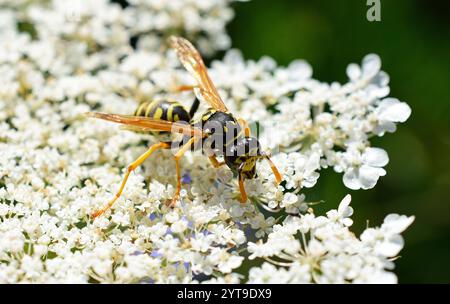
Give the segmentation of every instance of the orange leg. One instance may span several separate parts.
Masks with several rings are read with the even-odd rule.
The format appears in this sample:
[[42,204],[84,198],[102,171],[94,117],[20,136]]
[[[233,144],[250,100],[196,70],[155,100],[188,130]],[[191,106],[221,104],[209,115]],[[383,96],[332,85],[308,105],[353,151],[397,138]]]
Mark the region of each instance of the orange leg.
[[95,212],[91,215],[94,219],[103,214],[112,207],[117,200],[121,195],[124,189],[129,176],[132,171],[133,171],[139,166],[154,152],[158,149],[163,148],[168,148],[171,146],[166,143],[158,143],[151,146],[148,150],[132,163],[127,167],[127,171],[124,177],[120,187],[114,198],[108,202],[108,204],[103,208]]
[[214,167],[214,168],[218,168],[225,164],[225,162],[224,161],[220,162],[219,162],[215,156],[211,156],[209,157],[210,161]]
[[239,187],[241,195],[241,200],[240,198],[241,203],[246,203],[247,199],[247,196],[244,185],[244,179],[241,173],[239,173]]
[[270,153],[264,152],[262,153],[263,157],[268,161],[272,171],[274,174],[277,184],[280,184],[282,181],[282,177],[280,173],[275,165],[270,158]]
[[174,156],[175,164],[176,164],[177,184],[177,188],[174,196],[171,200],[169,204],[168,203],[169,207],[173,207],[179,199],[179,197],[181,189],[181,175],[179,163],[180,158],[184,155],[184,153],[190,149],[192,145],[196,145],[195,144],[200,138],[196,137],[192,137],[187,143],[180,148]]
[[251,135],[251,132],[248,124],[247,121],[241,118],[239,118],[237,119],[239,123],[244,129],[245,136],[248,137]]

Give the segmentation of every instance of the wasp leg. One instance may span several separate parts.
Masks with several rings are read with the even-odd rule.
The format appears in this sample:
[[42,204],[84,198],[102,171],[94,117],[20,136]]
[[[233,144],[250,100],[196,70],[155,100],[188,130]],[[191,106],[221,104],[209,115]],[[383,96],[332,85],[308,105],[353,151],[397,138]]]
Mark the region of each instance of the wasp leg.
[[196,137],[191,137],[188,142],[180,148],[174,156],[176,166],[177,182],[177,188],[174,196],[168,205],[169,207],[173,207],[176,203],[178,201],[181,189],[181,175],[179,163],[180,158],[184,155],[184,153],[190,149],[200,138]]
[[220,162],[219,162],[215,156],[211,156],[209,157],[210,161],[214,167],[214,168],[218,168],[225,164],[225,162],[224,161]]
[[132,163],[127,167],[127,171],[124,177],[120,187],[114,198],[108,202],[107,206],[97,211],[92,214],[92,218],[96,218],[104,213],[111,208],[116,201],[121,195],[131,172],[135,170],[139,166],[154,152],[158,149],[163,148],[170,148],[170,144],[161,142],[153,145],[143,154],[140,156]]
[[239,123],[242,127],[243,129],[244,127],[245,136],[248,137],[251,135],[251,132],[248,124],[247,121],[241,118],[239,118],[237,119]]
[[189,114],[191,118],[192,119],[197,111],[199,107],[200,102],[198,98],[195,98],[195,99],[189,111]]
[[247,195],[244,184],[244,179],[243,175],[239,172],[239,177],[238,175],[239,181],[239,187],[241,195],[241,200],[240,198],[241,203],[246,203],[247,199]]

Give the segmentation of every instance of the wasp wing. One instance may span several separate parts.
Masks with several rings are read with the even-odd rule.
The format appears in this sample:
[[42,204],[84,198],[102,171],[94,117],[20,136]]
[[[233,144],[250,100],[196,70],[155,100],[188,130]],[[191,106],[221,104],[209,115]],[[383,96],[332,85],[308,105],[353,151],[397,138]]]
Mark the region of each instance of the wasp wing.
[[198,90],[195,91],[211,106],[215,109],[226,113],[228,110],[218,93],[208,74],[207,69],[200,54],[194,46],[186,39],[179,37],[171,36],[169,39],[170,46],[175,50],[181,62],[188,72],[192,74],[196,80],[198,85]]
[[199,128],[190,125],[186,123],[177,122],[173,122],[151,118],[150,117],[138,116],[123,115],[117,114],[110,114],[98,112],[89,112],[85,114],[88,116],[121,124],[126,126],[135,131],[164,131],[176,133],[181,133],[186,135],[203,137],[203,131]]

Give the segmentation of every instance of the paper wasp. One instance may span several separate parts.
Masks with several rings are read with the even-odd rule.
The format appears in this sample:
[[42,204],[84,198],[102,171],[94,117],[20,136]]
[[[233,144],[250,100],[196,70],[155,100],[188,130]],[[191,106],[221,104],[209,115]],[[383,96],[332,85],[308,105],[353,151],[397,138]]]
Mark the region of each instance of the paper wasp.
[[[181,177],[179,160],[187,150],[201,149],[208,157],[215,168],[226,165],[238,176],[241,196],[240,200],[244,203],[248,200],[244,185],[244,179],[250,179],[256,176],[256,161],[264,157],[269,163],[278,185],[281,181],[281,176],[268,154],[262,151],[258,140],[250,135],[250,129],[246,121],[242,119],[237,119],[227,109],[209,76],[205,65],[199,53],[191,43],[183,38],[171,36],[168,43],[175,51],[184,67],[195,79],[197,84],[193,86],[181,86],[179,90],[193,89],[197,97],[189,111],[176,101],[162,100],[156,100],[139,105],[133,116],[90,112],[86,115],[93,117],[125,125],[125,128],[137,131],[150,132],[158,138],[160,142],[150,146],[148,150],[129,165],[120,187],[114,198],[103,208],[92,215],[95,219],[109,209],[121,195],[130,173],[140,165],[155,151],[159,149],[169,149],[175,145],[168,137],[173,133],[180,133],[184,134],[182,142],[175,142],[179,148],[174,154],[174,158],[176,166],[177,184],[176,192],[170,204],[172,206],[178,201],[181,188]],[[195,122],[193,117],[199,105],[199,98],[209,104],[209,109]],[[219,162],[216,157],[223,157],[224,161]]]

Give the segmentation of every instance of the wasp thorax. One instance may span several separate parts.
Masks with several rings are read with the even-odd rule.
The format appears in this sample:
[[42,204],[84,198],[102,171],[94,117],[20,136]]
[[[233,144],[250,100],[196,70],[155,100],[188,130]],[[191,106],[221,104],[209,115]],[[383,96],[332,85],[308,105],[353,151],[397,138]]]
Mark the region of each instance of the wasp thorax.
[[203,150],[207,155],[211,155],[222,156],[226,154],[230,147],[236,145],[239,137],[242,132],[241,128],[234,118],[230,115],[225,113],[216,112],[205,122],[203,126],[203,130],[208,136],[204,140],[203,146]]

